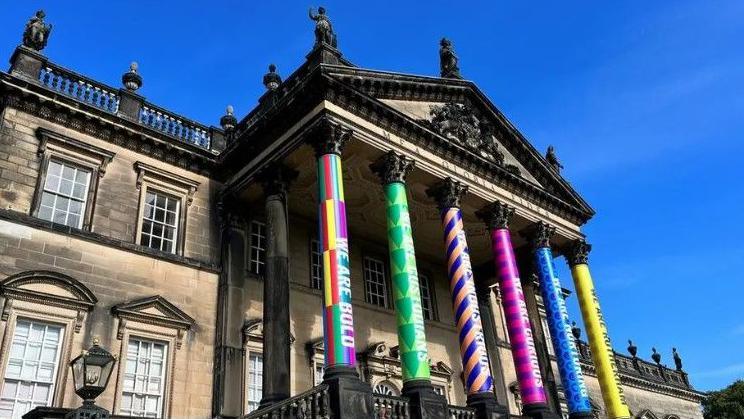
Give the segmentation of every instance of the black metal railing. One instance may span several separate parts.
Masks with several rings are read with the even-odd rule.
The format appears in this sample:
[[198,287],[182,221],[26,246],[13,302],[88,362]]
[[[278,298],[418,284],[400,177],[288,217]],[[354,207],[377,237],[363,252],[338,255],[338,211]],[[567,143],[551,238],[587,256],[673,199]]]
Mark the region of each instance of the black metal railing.
[[375,419],[405,419],[410,417],[409,404],[408,398],[389,395],[373,394],[375,414]]
[[39,76],[39,82],[46,87],[57,92],[70,97],[87,104],[111,113],[116,113],[119,106],[119,98],[116,89],[110,87],[78,74],[48,62],[46,66],[42,67]]
[[256,411],[244,416],[244,419],[330,419],[329,394],[328,386],[325,384],[321,384],[308,391],[270,406],[266,408]]
[[467,407],[463,407],[451,405],[449,405],[448,408],[449,413],[448,414],[449,419],[475,419],[475,409]]

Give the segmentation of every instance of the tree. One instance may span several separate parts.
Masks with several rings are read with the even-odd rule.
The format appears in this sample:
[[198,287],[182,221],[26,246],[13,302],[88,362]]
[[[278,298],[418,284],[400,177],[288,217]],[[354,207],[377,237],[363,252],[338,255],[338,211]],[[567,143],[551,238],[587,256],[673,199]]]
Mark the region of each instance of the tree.
[[702,403],[704,411],[704,419],[744,419],[744,380],[738,380],[722,390],[710,392],[707,397]]

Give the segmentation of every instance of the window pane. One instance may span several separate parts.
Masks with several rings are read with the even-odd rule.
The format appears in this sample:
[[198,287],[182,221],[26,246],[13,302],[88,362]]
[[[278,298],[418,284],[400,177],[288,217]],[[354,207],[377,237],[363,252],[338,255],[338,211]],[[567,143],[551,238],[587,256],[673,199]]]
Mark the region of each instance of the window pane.
[[38,213],[39,218],[78,228],[82,225],[82,216],[85,210],[89,185],[90,171],[70,166],[65,163],[52,161],[49,165]]
[[[180,205],[180,200],[174,198],[154,191],[148,191],[146,197],[146,202],[142,216],[142,231],[139,244],[155,249],[171,253],[175,252],[176,247],[175,243],[177,236],[178,213]],[[172,208],[173,211],[166,210],[165,207]]]
[[384,263],[380,260],[368,257],[364,259],[365,300],[369,303],[383,307],[387,307],[387,295],[385,274]]
[[19,319],[16,324],[11,344],[11,348],[6,366],[0,402],[0,417],[20,417],[35,406],[46,406],[50,405],[59,364],[59,351],[63,334],[63,327],[23,319]]
[[250,257],[249,264],[249,270],[254,274],[263,275],[265,262],[265,244],[266,240],[265,231],[265,224],[257,221],[252,221],[250,225],[250,249],[249,253]]
[[128,343],[125,364],[125,372],[122,389],[122,401],[120,409],[120,413],[133,416],[146,417],[158,417],[162,415],[164,387],[165,355],[167,351],[167,345],[160,343],[131,338]]
[[254,353],[250,353],[248,361],[247,382],[247,402],[248,414],[258,408],[263,392],[262,388],[263,372],[263,358],[262,354]]

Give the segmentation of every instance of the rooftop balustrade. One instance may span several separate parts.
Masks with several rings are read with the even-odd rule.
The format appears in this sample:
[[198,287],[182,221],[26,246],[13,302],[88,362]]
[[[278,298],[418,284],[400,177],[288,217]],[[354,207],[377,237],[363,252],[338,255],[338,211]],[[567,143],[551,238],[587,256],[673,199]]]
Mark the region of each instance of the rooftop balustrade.
[[[114,88],[53,63],[45,56],[21,45],[16,51],[11,59],[10,73],[26,80],[32,81],[56,94],[62,95],[81,103],[110,114],[122,117],[178,141],[204,149],[218,152],[224,149],[224,132],[218,128],[206,126],[148,102],[134,91],[141,86],[141,78],[136,72],[136,64],[133,64],[129,73],[125,73],[124,82],[127,88]],[[132,85],[132,76],[137,79]],[[215,142],[215,137],[219,137],[219,141]]]

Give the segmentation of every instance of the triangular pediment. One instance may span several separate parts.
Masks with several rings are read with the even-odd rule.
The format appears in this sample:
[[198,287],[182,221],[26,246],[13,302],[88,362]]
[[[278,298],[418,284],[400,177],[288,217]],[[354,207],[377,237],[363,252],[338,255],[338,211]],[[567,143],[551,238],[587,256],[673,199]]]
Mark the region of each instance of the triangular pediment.
[[[363,114],[370,107],[384,108],[385,117],[395,121],[384,121],[385,127],[397,128],[405,135],[432,138],[445,145],[447,155],[451,154],[454,149],[469,160],[480,163],[499,180],[499,184],[512,183],[520,190],[528,189],[537,191],[563,211],[567,209],[575,213],[571,218],[583,224],[594,214],[593,210],[560,174],[560,168],[535,149],[528,141],[478,88],[474,83],[464,80],[439,78],[369,70],[339,66],[329,66],[324,69],[327,75],[356,95],[336,93],[336,103],[353,110],[362,109]],[[336,91],[342,90],[334,83]],[[377,121],[382,122],[376,114]]]
[[180,309],[160,295],[156,295],[119,304],[112,307],[112,313],[120,317],[142,322],[160,325],[182,329],[189,329],[196,323],[193,319]]

